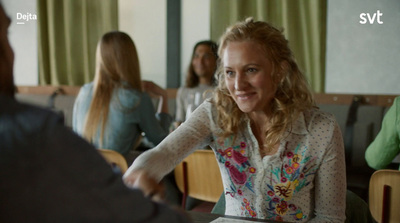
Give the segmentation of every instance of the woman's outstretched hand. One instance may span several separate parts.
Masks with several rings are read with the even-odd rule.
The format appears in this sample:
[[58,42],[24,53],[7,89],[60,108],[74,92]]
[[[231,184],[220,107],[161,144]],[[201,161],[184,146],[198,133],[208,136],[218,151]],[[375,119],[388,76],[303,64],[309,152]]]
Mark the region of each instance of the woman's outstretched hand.
[[150,198],[154,201],[160,202],[164,201],[165,194],[165,190],[163,186],[155,181],[154,179],[150,177],[148,173],[144,170],[136,170],[132,171],[129,171],[124,174],[123,179],[125,183],[128,187],[142,190],[145,196]]

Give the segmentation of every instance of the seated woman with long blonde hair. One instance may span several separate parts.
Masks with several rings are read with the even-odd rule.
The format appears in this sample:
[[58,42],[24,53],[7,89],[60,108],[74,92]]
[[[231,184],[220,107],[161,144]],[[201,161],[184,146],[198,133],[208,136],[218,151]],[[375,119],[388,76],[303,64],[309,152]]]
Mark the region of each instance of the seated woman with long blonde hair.
[[[74,105],[73,116],[73,130],[95,145],[98,148],[103,148],[117,151],[126,157],[129,163],[133,158],[129,156],[129,152],[134,146],[143,131],[146,135],[147,139],[151,142],[156,145],[169,134],[169,127],[172,121],[172,117],[168,114],[167,93],[166,91],[152,82],[141,80],[139,61],[137,51],[134,43],[128,35],[122,32],[115,31],[104,34],[98,44],[96,55],[96,71],[94,81],[82,87],[76,100]],[[149,95],[160,98],[157,114],[151,99]]]

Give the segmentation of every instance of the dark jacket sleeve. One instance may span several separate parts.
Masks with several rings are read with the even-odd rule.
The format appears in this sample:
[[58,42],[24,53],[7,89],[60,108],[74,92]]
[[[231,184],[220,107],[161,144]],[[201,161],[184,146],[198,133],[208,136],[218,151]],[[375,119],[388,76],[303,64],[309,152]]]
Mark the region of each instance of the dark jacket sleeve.
[[7,143],[1,147],[0,174],[2,181],[0,185],[0,222],[188,222],[187,218],[181,213],[174,211],[165,205],[153,202],[143,196],[142,191],[129,189],[124,185],[121,175],[114,174],[110,167],[95,148],[67,128],[62,125],[59,117],[48,111],[34,109],[30,112],[20,111],[13,115],[14,119],[6,122],[9,126],[4,124],[3,119],[0,120],[0,124],[3,128],[0,132],[0,139],[8,138]]

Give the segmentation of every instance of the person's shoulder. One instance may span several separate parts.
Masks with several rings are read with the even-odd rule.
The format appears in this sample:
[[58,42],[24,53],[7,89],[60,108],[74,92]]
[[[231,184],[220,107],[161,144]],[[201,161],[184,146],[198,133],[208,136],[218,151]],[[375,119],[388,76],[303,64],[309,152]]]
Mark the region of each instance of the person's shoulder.
[[137,97],[139,96],[143,93],[133,88],[124,88],[120,87],[116,89],[120,95],[122,95],[126,97],[132,97],[130,96]]
[[400,106],[400,96],[396,96],[398,97],[395,97],[393,104],[396,104],[396,106]]
[[217,117],[217,113],[218,113],[216,104],[215,103],[213,99],[214,98],[208,98],[204,100],[204,102],[198,107],[204,110],[212,116],[210,117],[214,117],[213,119]]
[[312,123],[327,123],[332,124],[336,122],[336,119],[334,115],[330,113],[323,111],[318,108],[315,107],[307,110],[303,112],[306,120],[307,120]]
[[79,97],[87,98],[89,94],[92,94],[93,90],[93,82],[92,82],[82,85],[79,91],[78,97]]
[[0,101],[2,105],[3,105],[1,111],[3,112],[1,113],[13,112],[17,113],[18,112],[29,111],[33,113],[37,113],[44,114],[51,113],[51,111],[49,109],[31,104],[23,102],[19,102],[18,100],[8,97],[4,96],[0,96]]
[[5,97],[0,97],[0,103],[3,105],[1,111],[2,120],[7,119],[9,123],[13,123],[22,126],[24,126],[29,129],[33,129],[38,128],[42,126],[47,122],[58,123],[62,123],[63,120],[61,116],[58,115],[52,111],[46,108],[33,105],[25,103],[19,102],[13,99]]
[[91,88],[93,88],[94,84],[93,82],[88,82],[90,83],[87,83],[83,85],[82,84],[82,88],[86,89]]
[[81,86],[83,87],[80,88],[80,92],[83,92],[92,91],[94,85],[93,82],[89,82],[91,83],[87,83]]
[[210,90],[211,88],[211,90],[216,88],[216,86],[212,85],[203,84],[199,84],[196,88],[202,90]]
[[330,119],[335,118],[333,114],[325,111],[323,111],[316,107],[314,107],[308,110],[312,115],[316,116],[320,116],[324,118]]
[[149,94],[145,92],[142,92],[136,91],[135,98],[136,96],[139,101],[139,103],[147,103],[151,102],[152,104],[152,100],[153,100]]
[[185,86],[182,86],[178,88],[177,94],[178,96],[182,96],[191,89]]
[[135,89],[131,88],[118,88],[116,90],[118,97],[117,101],[127,108],[133,108],[137,106],[143,99],[143,92],[141,92]]

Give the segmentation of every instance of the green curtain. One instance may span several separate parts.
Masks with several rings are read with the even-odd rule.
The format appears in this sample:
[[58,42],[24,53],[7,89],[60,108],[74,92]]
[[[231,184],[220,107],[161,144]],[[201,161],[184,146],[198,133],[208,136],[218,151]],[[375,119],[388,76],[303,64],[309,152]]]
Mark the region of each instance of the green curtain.
[[42,85],[81,85],[93,80],[95,69],[95,54],[97,43],[100,38],[105,32],[118,29],[118,0],[37,0],[38,16],[38,41],[39,63],[39,83]]
[[289,42],[290,46],[293,51],[299,66],[307,78],[314,92],[320,93],[324,92],[325,72],[326,25],[327,0],[211,0],[211,38],[217,42],[227,27],[250,16],[257,20],[266,21],[276,26],[284,29],[284,33]]

